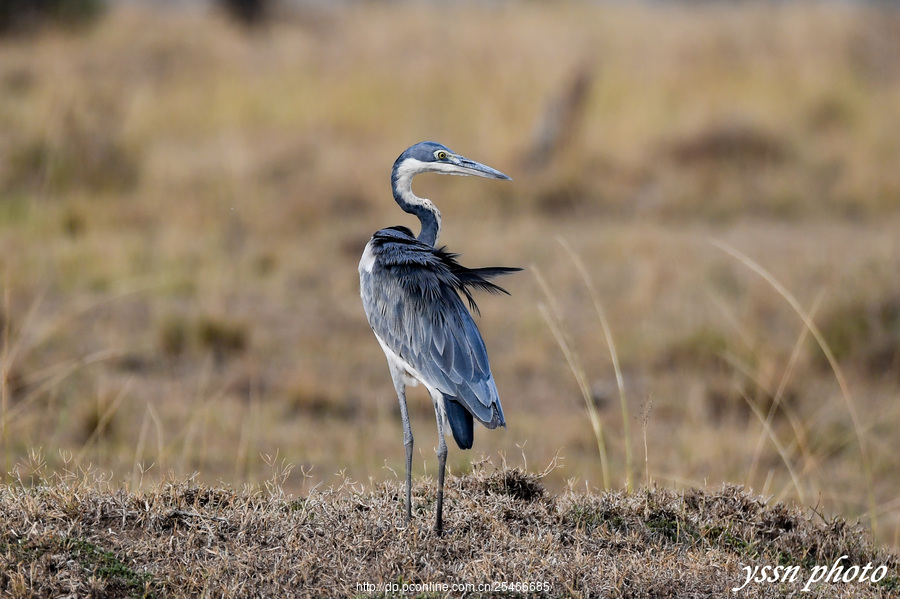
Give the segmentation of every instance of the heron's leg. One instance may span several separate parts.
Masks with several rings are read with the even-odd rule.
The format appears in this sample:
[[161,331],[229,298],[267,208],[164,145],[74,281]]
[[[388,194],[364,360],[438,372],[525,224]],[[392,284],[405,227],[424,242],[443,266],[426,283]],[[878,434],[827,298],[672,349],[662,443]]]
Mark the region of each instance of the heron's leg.
[[[438,451],[439,468],[438,483],[438,491],[436,513],[436,518],[434,528],[435,532],[439,534],[443,533],[442,513],[446,462],[448,450],[445,438],[442,429],[440,435]],[[439,428],[443,428],[441,425]]]
[[437,422],[439,442],[437,451],[438,463],[438,489],[436,511],[436,517],[434,527],[434,531],[439,535],[443,533],[442,511],[446,464],[448,449],[446,442],[444,428],[444,414],[443,405],[438,402],[443,402],[443,397],[439,394],[432,396]]
[[392,376],[399,402],[404,434],[404,444],[406,452],[406,466],[405,471],[406,493],[406,515],[405,519],[408,524],[411,520],[411,472],[413,452],[413,437],[408,412],[406,397],[406,388],[402,373],[391,367]]

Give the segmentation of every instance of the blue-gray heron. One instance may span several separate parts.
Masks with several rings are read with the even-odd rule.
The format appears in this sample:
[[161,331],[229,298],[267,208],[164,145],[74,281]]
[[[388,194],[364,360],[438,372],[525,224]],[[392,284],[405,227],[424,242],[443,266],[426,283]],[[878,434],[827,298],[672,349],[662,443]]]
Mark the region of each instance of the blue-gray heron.
[[411,521],[411,474],[413,441],[406,401],[406,386],[424,385],[431,397],[436,415],[439,441],[437,453],[439,463],[435,531],[442,533],[443,492],[447,451],[445,436],[448,427],[460,449],[471,449],[474,433],[473,418],[491,430],[506,423],[483,340],[460,295],[465,296],[472,311],[479,312],[471,294],[472,289],[506,293],[502,288],[491,282],[491,278],[522,269],[502,267],[468,269],[456,261],[457,255],[436,247],[441,227],[440,212],[430,200],[418,197],[412,192],[411,183],[415,175],[428,172],[456,175],[471,175],[494,179],[511,180],[508,176],[494,169],[456,154],[443,145],[433,142],[421,142],[405,150],[394,162],[391,179],[394,199],[404,211],[418,217],[422,229],[416,238],[411,230],[400,225],[377,231],[366,246],[359,265],[361,297],[368,321],[386,356],[400,406],[406,453],[406,522]]

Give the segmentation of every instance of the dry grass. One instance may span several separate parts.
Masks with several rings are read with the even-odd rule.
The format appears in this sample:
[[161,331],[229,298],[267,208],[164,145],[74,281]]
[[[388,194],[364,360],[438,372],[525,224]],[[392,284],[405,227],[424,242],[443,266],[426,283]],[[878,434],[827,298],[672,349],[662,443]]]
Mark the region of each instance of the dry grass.
[[[862,519],[882,545],[900,547],[898,322],[900,206],[900,19],[892,9],[828,4],[680,7],[511,4],[459,7],[449,16],[435,6],[369,3],[347,10],[306,11],[251,33],[203,13],[116,8],[92,29],[2,41],[0,56],[0,279],[3,290],[2,471],[11,471],[42,446],[52,469],[65,468],[57,450],[80,456],[138,493],[145,481],[192,476],[199,485],[261,483],[270,473],[262,454],[282,456],[312,475],[288,479],[285,490],[299,494],[346,477],[389,483],[403,466],[402,433],[387,368],[359,307],[355,264],[372,230],[411,221],[390,201],[387,168],[406,145],[429,137],[511,174],[516,181],[505,185],[455,178],[424,178],[415,189],[437,201],[444,215],[443,240],[473,266],[497,263],[532,268],[507,282],[512,298],[485,298],[480,322],[509,420],[509,430],[478,433],[478,450],[545,464],[561,451],[563,465],[544,480],[550,490],[605,486],[589,411],[594,408],[603,428],[609,488],[644,479],[674,489],[743,482],[757,494],[818,505],[823,513]],[[584,64],[594,70],[577,133],[544,168],[528,167],[532,129],[548,103]],[[798,313],[764,280],[711,244],[711,237],[741,251],[779,280],[816,324],[844,373],[844,389]],[[433,413],[425,395],[414,394],[411,407],[418,451],[414,476],[435,471]],[[543,273],[558,310],[558,326],[579,359],[580,387],[539,308],[547,299],[534,274]],[[452,473],[469,473],[471,456],[451,450]],[[646,472],[628,458],[646,441]],[[626,409],[607,341],[615,343]],[[653,398],[646,429],[634,416]],[[867,447],[871,486],[861,468],[861,444]],[[582,274],[557,237],[584,263]]]
[[[447,534],[438,538],[426,527],[435,498],[432,481],[418,482],[413,490],[416,512],[413,526],[402,526],[404,493],[396,481],[365,486],[346,480],[339,488],[317,489],[299,499],[285,498],[277,476],[266,489],[210,488],[194,481],[166,482],[138,494],[108,487],[108,482],[82,471],[49,481],[32,478],[0,488],[0,589],[17,597],[56,597],[66,595],[101,597],[238,596],[247,597],[386,596],[460,596],[459,592],[402,591],[402,584],[497,584],[495,592],[476,590],[467,596],[511,596],[498,587],[504,582],[539,584],[544,596],[683,597],[726,595],[746,582],[745,566],[797,566],[796,578],[775,584],[751,583],[739,593],[743,597],[781,597],[801,592],[818,564],[832,566],[837,559],[844,568],[885,566],[889,573],[877,581],[813,583],[807,587],[810,597],[891,597],[900,587],[898,556],[877,548],[859,527],[781,504],[770,505],[736,486],[680,493],[655,487],[636,493],[547,493],[538,475],[507,468],[494,469],[481,462],[472,475],[448,479]],[[386,592],[382,584],[397,584],[397,592]]]

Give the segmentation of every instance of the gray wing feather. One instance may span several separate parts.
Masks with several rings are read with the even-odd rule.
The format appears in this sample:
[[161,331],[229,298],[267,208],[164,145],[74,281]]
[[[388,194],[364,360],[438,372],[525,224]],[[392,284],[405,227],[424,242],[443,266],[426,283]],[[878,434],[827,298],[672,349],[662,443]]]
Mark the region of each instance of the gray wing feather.
[[361,271],[361,293],[369,324],[385,344],[418,372],[426,382],[446,396],[459,402],[477,419],[490,428],[505,424],[497,389],[491,373],[486,349],[482,338],[460,295],[464,295],[476,311],[469,287],[496,292],[505,292],[487,278],[519,270],[507,268],[467,269],[456,262],[454,255],[416,240],[408,229],[397,227],[377,231],[369,245],[375,258],[370,271]]

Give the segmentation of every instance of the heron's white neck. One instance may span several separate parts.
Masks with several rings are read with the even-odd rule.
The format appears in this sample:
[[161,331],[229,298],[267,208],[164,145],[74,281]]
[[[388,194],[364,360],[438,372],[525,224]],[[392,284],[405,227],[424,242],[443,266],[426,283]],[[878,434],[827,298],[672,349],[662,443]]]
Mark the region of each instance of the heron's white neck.
[[412,159],[408,159],[394,167],[392,174],[392,184],[394,199],[405,212],[416,215],[420,219],[421,229],[418,239],[423,242],[433,246],[437,244],[441,230],[441,216],[440,212],[431,200],[419,197],[414,194],[411,187],[413,177],[422,171],[422,162]]

